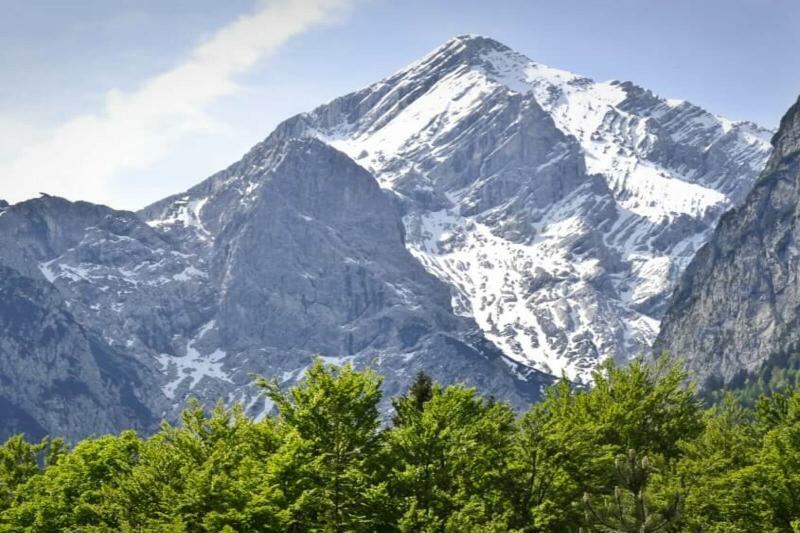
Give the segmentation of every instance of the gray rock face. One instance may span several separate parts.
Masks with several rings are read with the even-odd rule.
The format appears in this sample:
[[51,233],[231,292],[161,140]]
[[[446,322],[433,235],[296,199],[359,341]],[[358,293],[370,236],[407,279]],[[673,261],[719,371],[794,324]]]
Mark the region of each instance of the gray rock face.
[[47,282],[27,277],[8,267],[0,266],[0,441],[17,432],[24,432],[30,438],[37,439],[47,434],[61,435],[73,439],[128,427],[147,432],[154,429],[158,421],[152,412],[155,406],[147,400],[150,394],[159,395],[160,391],[144,367],[125,355],[119,353],[89,332],[75,321],[58,291]]
[[727,383],[744,372],[754,372],[771,357],[787,356],[800,347],[800,314],[797,309],[800,298],[800,228],[798,221],[800,208],[800,103],[796,103],[783,118],[779,131],[772,140],[775,149],[763,173],[742,205],[723,216],[711,240],[698,253],[677,286],[655,346],[657,355],[665,350],[685,359],[701,383]]
[[184,362],[180,357],[164,360],[168,366],[176,365],[167,386],[181,396],[191,393],[212,402],[223,393],[250,405],[254,414],[265,406],[247,385],[250,372],[276,376],[289,383],[301,377],[315,354],[331,361],[374,367],[386,376],[386,394],[399,393],[418,369],[424,369],[443,382],[465,381],[521,406],[537,397],[546,377],[513,364],[481,336],[473,322],[453,315],[448,287],[425,270],[406,249],[399,202],[380,188],[372,176],[342,153],[317,140],[273,136],[253,149],[242,161],[183,194],[145,209],[141,215],[155,228],[160,228],[186,246],[184,252],[202,257],[216,297],[210,313],[189,345],[216,366],[202,369],[194,361]]
[[316,354],[332,362],[371,366],[387,376],[386,395],[401,393],[416,371],[423,368],[442,382],[463,381],[522,407],[536,399],[549,377],[510,362],[481,335],[473,321],[452,314],[448,287],[427,272],[406,249],[399,202],[380,189],[374,178],[345,155],[314,139],[263,142],[236,164],[190,190],[137,214],[48,196],[7,207],[0,216],[0,296],[0,393],[6,433],[59,434],[73,439],[131,427],[149,432],[162,417],[172,419],[191,395],[211,405],[217,401],[244,401],[254,416],[270,408],[250,384],[252,372],[277,377],[288,384],[300,378]]
[[[194,258],[178,251],[177,247],[141,221],[137,215],[83,202],[69,202],[63,199],[46,196],[7,207],[0,216],[0,263],[27,279],[55,288],[75,327],[88,339],[82,350],[108,373],[120,372],[131,387],[125,389],[128,396],[142,404],[135,417],[112,416],[104,422],[82,415],[76,405],[74,425],[57,424],[51,420],[37,419],[47,432],[76,438],[96,432],[114,431],[129,427],[151,428],[163,416],[172,414],[176,405],[161,391],[165,378],[151,355],[171,346],[202,312],[208,290],[197,278]],[[3,358],[13,365],[41,347],[32,339],[27,345],[17,344],[8,347]],[[100,386],[97,372],[75,372],[73,381],[76,390],[92,390]],[[124,407],[119,397],[95,395],[97,403],[111,413]],[[17,397],[24,397],[33,390],[22,381],[11,379],[8,386],[18,386]],[[46,367],[34,368],[29,379],[51,380]],[[73,344],[58,348],[63,355],[81,351]]]

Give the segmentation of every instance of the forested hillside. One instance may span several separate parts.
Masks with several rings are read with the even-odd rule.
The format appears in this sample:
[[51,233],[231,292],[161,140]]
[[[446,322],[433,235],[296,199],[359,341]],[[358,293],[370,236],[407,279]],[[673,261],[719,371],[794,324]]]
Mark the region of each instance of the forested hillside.
[[257,421],[245,416],[240,406],[205,412],[198,404],[185,411],[180,426],[167,425],[146,440],[131,431],[84,440],[69,448],[59,438],[31,444],[18,435],[0,447],[0,530],[11,531],[388,531],[654,532],[658,531],[759,532],[800,531],[800,390],[792,389],[759,398],[753,408],[742,407],[730,396],[709,410],[702,407],[679,365],[634,363],[623,369],[606,363],[597,370],[591,390],[575,389],[565,380],[549,388],[545,400],[518,417],[507,405],[460,386],[441,387],[421,373],[406,395],[393,399],[393,419],[383,425],[378,408],[381,378],[373,372],[314,363],[298,386],[283,391],[277,381],[257,380],[278,413]]

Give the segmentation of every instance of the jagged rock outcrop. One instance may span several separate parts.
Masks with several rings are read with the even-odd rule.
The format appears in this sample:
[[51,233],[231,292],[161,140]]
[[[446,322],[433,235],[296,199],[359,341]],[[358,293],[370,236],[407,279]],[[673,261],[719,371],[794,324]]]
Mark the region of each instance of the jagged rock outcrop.
[[773,139],[774,151],[763,173],[742,205],[724,215],[712,237],[693,260],[676,288],[655,347],[656,355],[666,351],[686,360],[688,366],[701,383],[719,385],[756,371],[769,359],[793,355],[800,347],[800,185],[800,100],[785,115]]

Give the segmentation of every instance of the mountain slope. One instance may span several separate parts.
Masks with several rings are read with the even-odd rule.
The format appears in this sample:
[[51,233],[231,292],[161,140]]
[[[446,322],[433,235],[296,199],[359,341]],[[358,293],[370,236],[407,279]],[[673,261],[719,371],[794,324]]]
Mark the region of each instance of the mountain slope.
[[[165,356],[163,362],[178,367],[170,387],[182,394],[191,393],[212,401],[223,391],[251,405],[258,399],[246,385],[252,372],[277,376],[288,382],[299,379],[315,354],[340,362],[347,361],[375,367],[386,375],[386,393],[399,393],[416,370],[423,369],[444,382],[462,380],[504,397],[521,406],[538,397],[540,385],[549,380],[522,368],[514,375],[515,365],[503,361],[501,353],[482,340],[473,323],[452,314],[448,288],[425,270],[406,250],[400,210],[396,202],[381,190],[374,178],[345,155],[318,140],[273,138],[256,147],[240,162],[184,193],[157,203],[141,212],[148,223],[183,243],[185,253],[200,256],[208,267],[204,272],[217,298],[191,345],[215,371]],[[192,366],[191,374],[216,377],[205,390],[183,374]]]
[[409,249],[431,272],[451,286],[456,312],[474,318],[486,335],[516,361],[549,372],[584,380],[599,360],[608,356],[621,360],[646,351],[655,337],[666,300],[680,273],[709,234],[721,214],[744,199],[769,154],[768,132],[750,123],[731,123],[686,102],[665,100],[630,83],[601,83],[535,63],[492,39],[466,35],[451,40],[415,64],[374,85],[285,122],[272,137],[315,136],[340,149],[374,173],[383,187],[395,192],[403,201]]
[[163,257],[171,255],[170,245],[133,214],[93,204],[44,196],[3,208],[0,212],[0,287],[3,302],[0,306],[0,341],[2,394],[8,412],[19,412],[14,421],[6,421],[4,432],[26,431],[31,435],[46,433],[77,439],[96,433],[118,431],[129,427],[148,431],[154,429],[163,415],[174,409],[171,403],[161,392],[162,375],[140,351],[135,338],[161,339],[173,334],[153,329],[162,313],[173,320],[162,325],[173,333],[179,317],[158,308],[170,293],[157,280],[169,272]]
[[26,277],[7,267],[0,265],[0,440],[4,440],[16,432],[24,432],[29,438],[38,439],[47,434],[63,436],[73,440],[93,434],[118,431],[124,428],[132,428],[147,432],[156,429],[158,420],[146,395],[159,395],[158,387],[148,383],[146,370],[136,362],[117,352],[78,324],[55,289],[45,282]]
[[669,351],[685,359],[698,378],[707,384],[729,383],[744,374],[756,372],[770,358],[779,359],[795,355],[800,345],[800,315],[797,304],[800,299],[800,227],[797,220],[800,215],[800,100],[785,115],[773,140],[774,151],[755,187],[741,206],[724,216],[710,241],[697,255],[678,284],[655,346],[656,352]]
[[[448,288],[424,269],[406,249],[400,207],[394,198],[382,191],[373,177],[343,154],[317,140],[292,140],[260,144],[239,162],[188,191],[160,202],[139,214],[47,196],[3,208],[0,212],[0,245],[8,275],[0,279],[0,290],[15,296],[23,286],[34,310],[23,313],[12,297],[0,322],[7,332],[27,332],[23,339],[7,333],[3,346],[5,388],[0,390],[8,431],[63,434],[74,438],[131,427],[149,430],[161,417],[172,419],[192,395],[210,405],[219,400],[244,402],[253,416],[270,407],[251,384],[253,373],[277,377],[286,384],[300,379],[316,354],[330,361],[370,365],[386,375],[386,395],[398,394],[421,368],[442,382],[464,381],[523,407],[536,399],[551,378],[508,361],[498,349],[485,340],[474,323],[452,313]],[[42,320],[51,320],[61,335],[36,334]],[[107,409],[105,419],[96,412]]]

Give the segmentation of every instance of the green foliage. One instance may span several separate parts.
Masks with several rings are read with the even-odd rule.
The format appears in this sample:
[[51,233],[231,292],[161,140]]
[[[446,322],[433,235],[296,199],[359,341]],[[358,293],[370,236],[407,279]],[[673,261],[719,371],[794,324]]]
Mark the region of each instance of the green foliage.
[[379,518],[373,516],[374,502],[386,497],[376,477],[376,456],[382,440],[378,407],[381,398],[380,379],[370,371],[357,372],[349,364],[343,367],[325,366],[318,360],[307,370],[304,383],[287,392],[282,390],[276,380],[259,379],[258,383],[279,409],[279,425],[286,439],[271,464],[276,483],[281,486],[288,505],[289,526],[292,530],[306,531],[318,528],[328,531],[373,531]]
[[752,406],[759,398],[777,393],[783,393],[793,389],[800,385],[800,352],[795,348],[784,353],[778,353],[771,355],[756,373],[742,372],[730,382],[726,383],[719,379],[714,382],[706,384],[703,398],[709,403],[716,403],[727,394],[733,394],[743,405]]
[[399,498],[400,529],[404,531],[461,531],[480,528],[504,530],[505,521],[502,517],[510,511],[504,490],[507,458],[513,433],[514,414],[508,406],[480,398],[474,390],[458,386],[443,388],[437,385],[432,388],[429,399],[421,404],[413,393],[395,403],[401,424],[388,431],[386,439],[392,466],[389,475],[392,491]]
[[0,448],[0,512],[20,502],[17,497],[19,489],[31,478],[41,473],[40,465],[45,467],[53,465],[57,462],[64,449],[64,442],[58,438],[52,441],[45,439],[39,443],[35,444],[28,443],[20,434],[8,439]]
[[255,422],[237,405],[206,410],[196,402],[187,407],[178,426],[164,424],[159,432],[145,439],[132,432],[87,439],[68,449],[60,439],[31,443],[16,435],[0,446],[0,531],[96,531],[227,532],[238,531],[579,532],[800,532],[800,391],[793,386],[743,402],[741,396],[727,395],[711,408],[703,409],[679,364],[664,361],[652,366],[638,360],[621,369],[608,362],[596,371],[592,388],[577,388],[564,379],[547,390],[542,401],[518,417],[506,404],[480,397],[475,390],[458,385],[442,387],[420,373],[406,394],[392,399],[394,411],[390,424],[381,418],[381,379],[370,371],[326,365],[316,361],[297,386],[284,391],[276,380],[256,379],[278,412]]
[[594,374],[595,385],[589,393],[582,395],[583,400],[576,414],[585,422],[592,423],[600,441],[615,448],[615,456],[633,448],[641,453],[661,455],[668,459],[675,459],[679,454],[679,441],[697,437],[703,430],[701,405],[696,397],[692,386],[684,387],[687,375],[680,366],[662,357],[653,367],[642,361],[633,361],[626,368],[615,367],[610,359],[602,364]]
[[84,440],[69,453],[60,458],[56,464],[47,468],[39,475],[31,477],[18,491],[20,503],[2,514],[11,518],[11,522],[36,530],[56,531],[69,529],[78,526],[117,527],[114,507],[107,497],[130,473],[137,462],[142,442],[133,431],[127,431],[118,436],[107,436]]
[[651,533],[666,531],[677,523],[680,509],[681,494],[674,494],[666,506],[661,508],[649,492],[651,477],[659,470],[647,456],[640,457],[635,450],[629,450],[628,455],[619,455],[614,463],[618,482],[612,494],[594,500],[588,492],[584,496],[584,502],[587,510],[586,521],[589,526],[607,533]]

